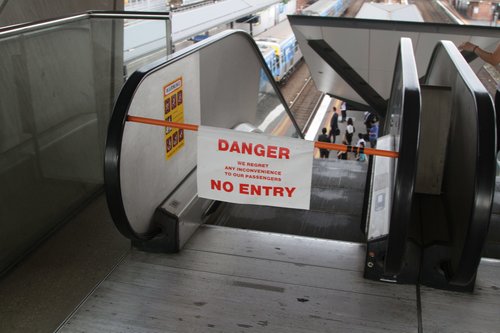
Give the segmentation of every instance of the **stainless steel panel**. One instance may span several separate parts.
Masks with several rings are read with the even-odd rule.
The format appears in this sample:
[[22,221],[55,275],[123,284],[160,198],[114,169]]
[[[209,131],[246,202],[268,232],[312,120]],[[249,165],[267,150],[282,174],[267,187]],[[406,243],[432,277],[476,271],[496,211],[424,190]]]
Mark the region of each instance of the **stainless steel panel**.
[[362,261],[363,253],[361,245],[307,238],[212,227],[200,227],[201,237],[193,237],[181,253],[172,255],[142,253],[134,251],[96,290],[62,328],[59,332],[94,331],[116,332],[126,330],[145,332],[177,331],[182,332],[203,332],[213,330],[221,332],[251,331],[256,330],[264,332],[418,332],[416,295],[413,286],[378,283],[363,279],[358,264]]

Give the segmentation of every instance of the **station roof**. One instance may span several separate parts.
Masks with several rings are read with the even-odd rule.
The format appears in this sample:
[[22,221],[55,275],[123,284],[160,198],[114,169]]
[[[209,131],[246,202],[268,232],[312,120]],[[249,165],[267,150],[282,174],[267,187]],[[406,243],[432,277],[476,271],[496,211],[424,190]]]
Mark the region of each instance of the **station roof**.
[[172,34],[173,42],[181,41],[196,35],[201,34],[217,26],[231,22],[237,19],[260,11],[280,2],[280,0],[226,0],[203,6],[190,10],[173,13],[172,22]]
[[[466,40],[492,52],[500,40],[498,28],[430,23],[424,23],[330,17],[320,17],[289,15],[289,20],[317,89],[358,106],[377,110],[383,107],[383,101],[389,99],[398,47],[401,37],[409,37],[412,41],[419,77],[424,77],[434,48],[440,40],[452,40],[457,46]],[[477,71],[485,63],[477,59],[470,63],[472,68]]]
[[376,19],[399,21],[407,21],[422,22],[424,21],[416,5],[412,4],[397,4],[375,3],[365,3],[361,8],[355,18]]

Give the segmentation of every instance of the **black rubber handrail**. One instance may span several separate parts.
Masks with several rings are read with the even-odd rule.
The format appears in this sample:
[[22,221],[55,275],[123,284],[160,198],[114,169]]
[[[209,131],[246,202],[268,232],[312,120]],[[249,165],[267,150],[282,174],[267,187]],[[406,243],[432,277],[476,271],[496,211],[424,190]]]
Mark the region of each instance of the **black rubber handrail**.
[[[481,258],[481,254],[488,232],[495,188],[496,166],[496,135],[494,106],[489,94],[453,43],[449,41],[441,41],[435,48],[426,74],[427,84],[437,85],[441,84],[453,86],[459,79],[463,81],[473,99],[473,108],[465,112],[473,112],[476,123],[466,124],[471,128],[475,127],[477,133],[476,156],[460,156],[464,163],[471,163],[475,172],[472,176],[472,187],[463,190],[472,192],[470,203],[454,203],[458,205],[469,205],[470,214],[466,219],[468,223],[464,228],[463,242],[453,241],[451,252],[452,256],[450,261],[442,265],[450,284],[461,286],[468,285],[475,277]],[[456,79],[449,75],[445,75],[451,82],[435,82],[433,78],[433,71],[442,71],[443,64],[439,63],[438,54],[448,60],[456,74]],[[452,229],[454,221],[450,221]],[[453,167],[463,168],[457,165]],[[462,180],[456,179],[457,183]]]
[[399,133],[390,133],[399,136],[399,157],[396,161],[394,187],[387,247],[384,265],[384,274],[396,276],[402,271],[406,250],[406,245],[411,219],[412,208],[417,166],[417,161],[420,125],[420,113],[421,99],[420,88],[412,44],[410,38],[401,38],[396,63],[391,91],[391,97],[388,108],[385,130],[390,131],[389,123],[394,109],[400,112],[400,120]]

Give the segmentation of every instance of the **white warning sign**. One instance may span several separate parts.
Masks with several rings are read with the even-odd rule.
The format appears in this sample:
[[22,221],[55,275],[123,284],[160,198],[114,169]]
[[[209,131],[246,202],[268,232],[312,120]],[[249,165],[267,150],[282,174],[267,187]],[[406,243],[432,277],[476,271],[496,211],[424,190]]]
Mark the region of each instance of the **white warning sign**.
[[298,139],[250,133],[204,126],[200,126],[198,132],[197,184],[198,188],[198,195],[203,198],[236,203],[273,206],[303,209],[309,209],[310,202],[311,182],[314,142]]

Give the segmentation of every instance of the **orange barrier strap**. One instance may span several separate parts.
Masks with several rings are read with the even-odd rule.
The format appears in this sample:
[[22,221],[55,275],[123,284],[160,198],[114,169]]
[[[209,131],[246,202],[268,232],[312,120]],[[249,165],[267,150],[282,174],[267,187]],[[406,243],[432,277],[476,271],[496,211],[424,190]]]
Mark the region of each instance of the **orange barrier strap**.
[[339,144],[322,142],[315,141],[314,145],[316,148],[332,150],[344,151],[358,153],[364,153],[368,155],[373,155],[386,157],[397,158],[399,157],[399,153],[397,152],[372,148],[361,148],[354,146],[347,146],[343,144]]
[[[343,144],[339,144],[322,142],[315,141],[314,144],[315,148],[323,149],[352,152],[357,153],[364,153],[368,155],[384,156],[385,157],[398,158],[399,156],[398,152],[390,151],[386,150],[382,150],[371,148],[365,148],[359,149],[359,147],[347,146]],[[197,131],[198,129],[198,125],[180,123],[154,119],[141,117],[131,116],[127,116],[127,121],[142,123],[146,124],[159,126],[176,128],[188,130]]]
[[130,116],[127,116],[127,121],[135,122],[153,125],[168,127],[183,129],[188,130],[197,131],[198,129],[198,125],[187,124],[174,122],[170,122],[162,120],[159,120],[148,118],[132,116],[128,115]]

